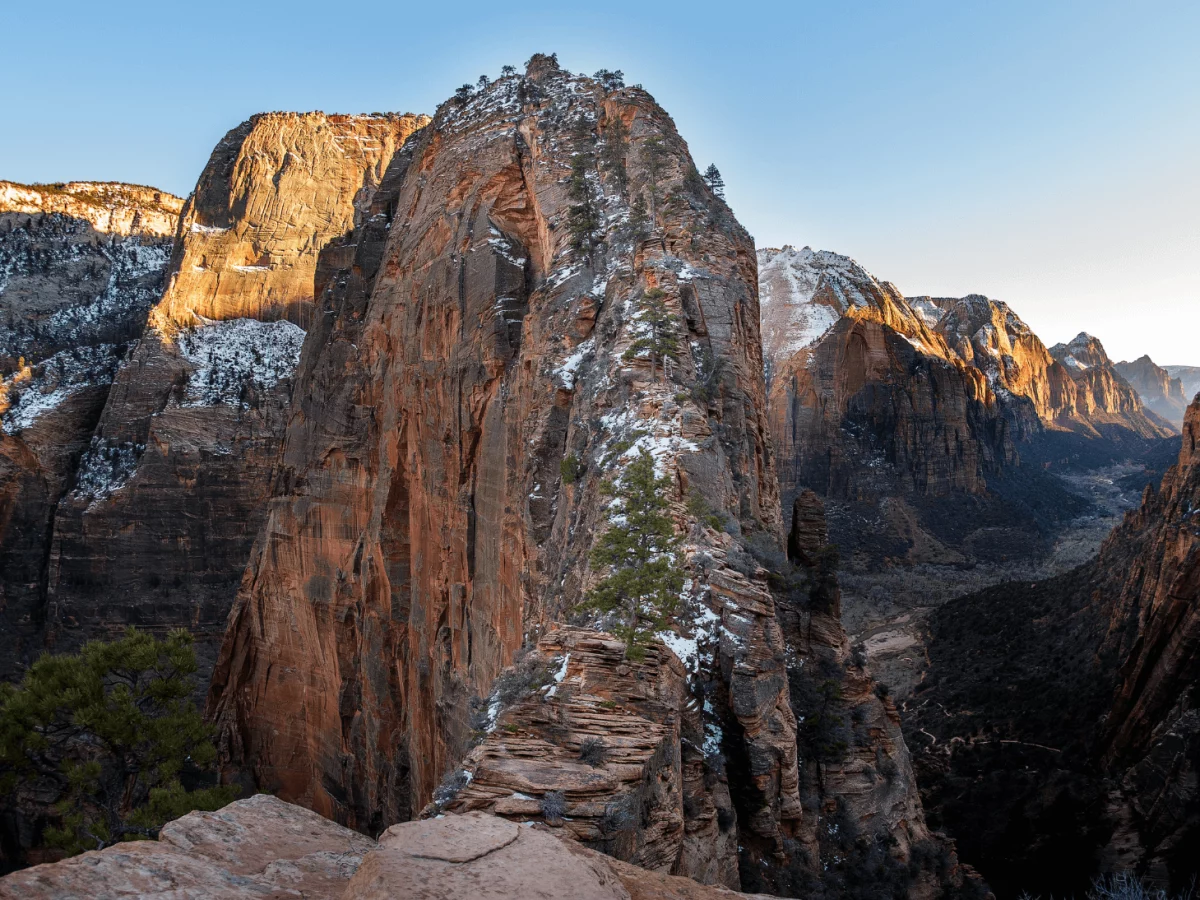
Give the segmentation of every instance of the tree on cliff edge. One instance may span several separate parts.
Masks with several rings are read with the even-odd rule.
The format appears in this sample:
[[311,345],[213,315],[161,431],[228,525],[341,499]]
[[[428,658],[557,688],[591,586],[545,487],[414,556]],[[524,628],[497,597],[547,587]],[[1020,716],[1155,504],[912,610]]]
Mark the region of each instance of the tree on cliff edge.
[[676,318],[665,303],[666,293],[657,287],[644,292],[638,302],[638,308],[633,320],[633,326],[638,335],[624,354],[624,359],[633,359],[648,353],[651,364],[651,377],[654,378],[660,364],[665,378],[668,361],[679,353],[679,331]]
[[211,730],[190,701],[197,664],[190,634],[176,629],[161,640],[131,627],[117,642],[89,642],[78,654],[44,655],[29,668],[20,685],[0,684],[0,794],[18,798],[52,796],[59,825],[45,830],[45,842],[71,854],[105,847],[120,841],[156,837],[161,825],[190,811],[218,809],[234,799],[234,788],[214,786],[187,789],[180,778],[198,782],[217,760]]
[[593,567],[609,569],[609,573],[586,597],[584,605],[600,612],[616,614],[620,622],[611,629],[625,641],[627,655],[638,658],[653,635],[666,627],[677,605],[684,578],[677,559],[679,539],[668,511],[667,491],[671,488],[670,478],[656,476],[653,457],[644,449],[616,480],[603,483],[602,492],[614,498],[610,510],[610,524],[591,553],[590,562]]

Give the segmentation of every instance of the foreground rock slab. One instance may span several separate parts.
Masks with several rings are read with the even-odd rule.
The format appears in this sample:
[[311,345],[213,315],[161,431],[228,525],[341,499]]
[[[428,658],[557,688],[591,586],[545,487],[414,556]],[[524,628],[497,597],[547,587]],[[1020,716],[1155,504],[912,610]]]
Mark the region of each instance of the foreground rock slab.
[[124,843],[59,862],[32,867],[0,879],[0,900],[85,900],[145,898],[236,900],[243,898],[303,898],[314,900],[337,897],[376,842],[307,810],[264,794],[234,803],[217,812],[194,812],[164,826],[158,841]]
[[448,900],[461,897],[534,900],[571,896],[575,900],[716,900],[760,897],[702,885],[685,878],[657,874],[614,860],[556,836],[543,826],[533,827],[478,813],[394,825],[376,842],[307,810],[266,795],[258,795],[215,812],[192,813],[164,826],[159,840],[127,843],[14,873],[0,880],[0,900],[134,900],[140,898],[167,900],[222,900],[303,898],[307,900]]
[[589,850],[572,841],[559,839],[542,825],[520,824],[481,813],[468,814],[401,824],[388,829],[380,838],[379,850],[369,855],[350,883],[342,900],[393,900],[399,898],[438,900],[466,897],[535,900],[569,896],[576,900],[718,900],[722,898],[766,897],[698,884],[690,879],[654,873]]

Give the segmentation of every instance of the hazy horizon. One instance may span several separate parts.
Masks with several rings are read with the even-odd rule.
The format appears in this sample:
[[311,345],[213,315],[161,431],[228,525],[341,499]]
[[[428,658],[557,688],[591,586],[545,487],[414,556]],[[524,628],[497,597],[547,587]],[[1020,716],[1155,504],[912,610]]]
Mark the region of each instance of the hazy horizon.
[[1200,30],[1200,4],[1160,4],[1134,13],[1115,3],[1016,4],[1000,9],[937,3],[835,7],[763,4],[731,15],[721,6],[616,2],[580,8],[533,2],[516,14],[488,4],[461,4],[450,17],[437,10],[362,2],[343,17],[311,2],[247,5],[220,1],[196,9],[138,2],[101,7],[73,2],[9,12],[7,54],[19,85],[0,98],[0,114],[11,130],[0,146],[0,178],[16,181],[128,180],[187,195],[220,137],[256,111],[292,110],[432,112],[459,85],[523,62],[532,52],[554,52],[569,70],[622,69],[628,83],[642,83],[675,119],[700,168],[715,162],[724,176],[729,204],[760,246],[807,245],[848,255],[907,295],[960,296],[975,292],[1008,302],[1050,346],[1085,331],[1099,337],[1114,360],[1150,355],[1160,365],[1200,365],[1200,185],[1194,162],[1200,147],[1200,57],[1192,45]]

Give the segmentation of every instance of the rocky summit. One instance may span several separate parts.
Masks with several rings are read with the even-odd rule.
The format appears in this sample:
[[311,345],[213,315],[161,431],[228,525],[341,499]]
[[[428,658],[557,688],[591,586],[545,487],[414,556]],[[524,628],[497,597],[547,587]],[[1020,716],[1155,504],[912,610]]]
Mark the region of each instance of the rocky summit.
[[701,174],[673,120],[646,90],[605,69],[587,78],[541,55],[460,89],[432,114],[262,113],[223,136],[186,201],[147,187],[93,182],[0,186],[0,857],[0,897],[504,897],[972,900],[1031,891],[1079,896],[1100,873],[1130,873],[1175,890],[1196,870],[1196,722],[1200,397],[1186,405],[1188,368],[1113,362],[1091,335],[1049,348],[1005,301],[905,295],[849,257],[805,247],[759,248],[728,205],[715,165]]

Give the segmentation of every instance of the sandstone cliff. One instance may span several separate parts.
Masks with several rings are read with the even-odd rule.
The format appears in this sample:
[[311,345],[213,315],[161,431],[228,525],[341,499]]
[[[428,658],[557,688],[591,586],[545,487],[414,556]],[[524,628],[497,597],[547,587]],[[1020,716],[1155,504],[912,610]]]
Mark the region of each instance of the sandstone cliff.
[[61,648],[134,624],[156,630],[185,625],[196,635],[202,676],[208,677],[242,569],[263,516],[269,477],[286,421],[292,374],[314,313],[313,282],[320,248],[351,230],[400,143],[426,120],[411,115],[335,116],[311,113],[258,115],[230,132],[217,146],[182,212],[165,290],[153,308],[142,341],[120,367],[71,491],[60,502],[54,522],[47,574],[47,641]]
[[115,372],[129,344],[141,334],[149,308],[161,293],[181,200],[163,192],[131,185],[81,183],[29,186],[0,182],[0,627],[6,637],[0,655],[0,678],[12,677],[21,663],[40,651],[49,535],[54,508],[69,485],[105,402]]
[[[763,560],[782,550],[778,494],[768,435],[754,253],[749,236],[703,184],[668,116],[639,88],[609,90],[538,55],[525,72],[448,103],[393,159],[354,234],[323,251],[317,275],[320,310],[305,342],[271,500],[231,617],[209,698],[230,773],[366,831],[408,818],[429,802],[444,774],[454,775],[471,742],[470,701],[482,702],[523,644],[562,658],[563,678],[579,691],[513,715],[467,760],[475,784],[457,802],[518,815],[544,793],[560,791],[588,838],[604,837],[603,798],[637,795],[654,826],[611,845],[657,868],[732,882],[735,827],[742,870],[793,867],[819,879],[818,809],[805,813],[789,679],[818,643],[847,652],[836,614],[813,617],[799,595],[772,592]],[[588,549],[613,516],[599,488],[643,448],[675,485],[674,514],[685,539],[689,577],[677,632],[664,635],[684,664],[657,662],[636,687],[594,639],[553,632],[599,575],[588,567]],[[888,782],[897,813],[863,812],[868,841],[895,841],[890,857],[903,869],[913,844],[927,837],[900,745],[879,745],[903,777]],[[624,716],[640,734],[619,740],[624,768],[582,779],[577,765],[552,773],[588,731]],[[657,288],[682,334],[677,351],[658,366],[634,345],[643,332],[643,293]],[[851,705],[864,709],[866,747],[896,723],[861,675]],[[649,211],[649,223],[638,224],[639,197]],[[868,782],[862,762],[843,768]]]
[[1134,361],[1114,363],[1114,368],[1135,390],[1143,402],[1144,406],[1176,427],[1181,429],[1189,395],[1193,396],[1200,387],[1193,388],[1190,394],[1186,394],[1181,380],[1155,364],[1147,354]]
[[1192,397],[1200,390],[1200,367],[1192,366],[1180,366],[1170,365],[1163,368],[1171,378],[1176,378],[1181,381],[1185,398]]

